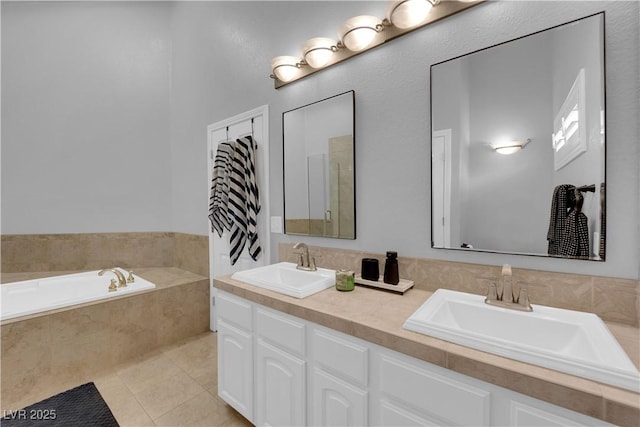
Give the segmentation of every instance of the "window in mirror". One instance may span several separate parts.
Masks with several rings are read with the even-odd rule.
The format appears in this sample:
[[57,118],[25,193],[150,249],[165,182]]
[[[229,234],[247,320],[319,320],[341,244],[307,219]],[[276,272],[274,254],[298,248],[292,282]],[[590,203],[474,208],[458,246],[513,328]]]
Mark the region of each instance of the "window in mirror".
[[598,260],[605,259],[605,136],[604,13],[594,15],[448,60],[431,66],[432,176],[432,247]]
[[288,111],[283,113],[284,201],[285,234],[317,236],[347,239],[355,239],[356,234],[355,209],[355,153],[354,108],[355,91],[350,91]]

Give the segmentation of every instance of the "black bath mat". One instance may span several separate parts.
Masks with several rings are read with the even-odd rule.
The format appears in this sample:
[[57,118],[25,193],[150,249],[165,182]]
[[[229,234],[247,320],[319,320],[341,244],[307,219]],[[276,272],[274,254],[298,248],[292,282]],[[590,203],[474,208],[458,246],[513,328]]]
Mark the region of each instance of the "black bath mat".
[[20,410],[5,410],[0,425],[4,427],[101,427],[119,427],[119,425],[94,384],[90,382],[46,399]]

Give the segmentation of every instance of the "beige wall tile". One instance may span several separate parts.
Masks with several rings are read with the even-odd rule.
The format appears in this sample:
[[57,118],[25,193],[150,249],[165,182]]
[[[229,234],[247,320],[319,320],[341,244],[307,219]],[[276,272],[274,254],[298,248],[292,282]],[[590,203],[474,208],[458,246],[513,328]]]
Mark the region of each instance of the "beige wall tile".
[[[520,287],[527,287],[530,301],[534,304],[545,305],[580,311],[594,312],[607,321],[620,322],[635,326],[640,325],[640,281],[522,269],[513,269],[514,294],[518,294]],[[439,260],[406,258],[399,256],[400,277],[414,281],[416,289],[432,291],[443,288],[485,295],[490,283],[496,283],[500,289],[501,266],[492,266]],[[362,252],[322,247],[314,247],[309,250],[321,255],[318,265],[328,268],[336,269],[347,268],[360,274],[362,258],[378,258],[380,265],[380,275],[383,276],[385,254]],[[297,262],[297,256],[293,254],[292,243],[279,243],[280,261]]]
[[606,319],[627,324],[636,325],[640,325],[638,307],[640,296],[640,281],[598,277],[593,277],[593,312]]

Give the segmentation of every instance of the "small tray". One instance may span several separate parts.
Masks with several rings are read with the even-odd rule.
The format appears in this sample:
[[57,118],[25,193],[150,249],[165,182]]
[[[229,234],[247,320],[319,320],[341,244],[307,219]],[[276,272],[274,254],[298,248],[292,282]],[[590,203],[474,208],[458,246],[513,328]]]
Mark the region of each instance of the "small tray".
[[361,274],[355,274],[355,284],[358,285],[370,287],[377,288],[397,293],[404,294],[408,290],[414,286],[414,282],[409,280],[404,279],[400,279],[399,283],[395,285],[384,283],[382,280],[374,281],[362,279]]

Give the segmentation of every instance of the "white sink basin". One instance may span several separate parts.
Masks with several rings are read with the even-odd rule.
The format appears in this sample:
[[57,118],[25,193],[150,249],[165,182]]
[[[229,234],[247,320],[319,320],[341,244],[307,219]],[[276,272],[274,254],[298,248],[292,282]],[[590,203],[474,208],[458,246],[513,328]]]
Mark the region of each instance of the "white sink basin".
[[640,391],[640,373],[601,319],[595,314],[534,305],[534,312],[522,312],[485,304],[482,296],[442,289],[438,289],[403,325],[406,329],[488,352],[635,391]]
[[296,264],[287,262],[279,263],[242,271],[234,273],[231,277],[236,280],[242,281],[252,285],[298,298],[303,298],[335,285],[335,271],[329,269],[319,268],[315,271],[304,271],[296,268]]

